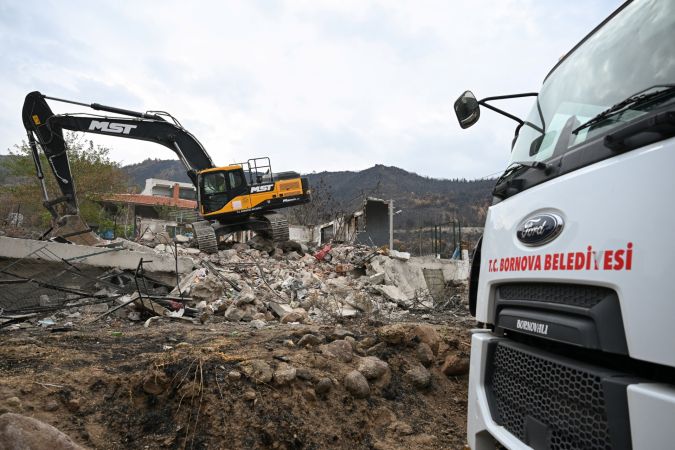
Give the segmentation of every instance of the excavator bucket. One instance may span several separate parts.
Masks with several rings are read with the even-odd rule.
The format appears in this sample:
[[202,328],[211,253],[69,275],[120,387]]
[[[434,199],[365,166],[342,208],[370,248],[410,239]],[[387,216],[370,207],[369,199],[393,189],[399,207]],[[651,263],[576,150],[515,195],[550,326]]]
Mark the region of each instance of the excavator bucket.
[[67,215],[59,218],[58,222],[50,234],[50,237],[59,237],[68,241],[74,244],[92,246],[103,244],[103,240],[98,237],[89,227],[83,219],[78,215]]

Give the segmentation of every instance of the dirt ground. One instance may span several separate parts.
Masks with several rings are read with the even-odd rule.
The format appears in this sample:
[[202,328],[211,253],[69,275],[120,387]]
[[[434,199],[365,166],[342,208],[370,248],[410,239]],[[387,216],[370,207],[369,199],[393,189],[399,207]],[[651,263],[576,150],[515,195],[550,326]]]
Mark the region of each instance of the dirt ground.
[[[440,370],[448,357],[465,358],[469,351],[469,334],[466,322],[447,320],[433,326],[437,335],[412,323],[388,325],[371,321],[332,326],[277,324],[258,330],[245,323],[208,323],[200,326],[163,319],[147,328],[121,320],[106,324],[81,325],[69,332],[53,332],[37,328],[0,333],[0,411],[21,413],[51,424],[85,447],[99,449],[225,449],[248,448],[301,449],[462,449],[465,444],[467,375],[447,376]],[[376,356],[387,363],[390,371],[370,383],[370,395],[358,399],[345,388],[345,375],[357,368],[366,354]],[[310,332],[324,342],[344,339],[352,345],[353,357],[328,354],[322,345],[299,347],[299,340]],[[412,382],[408,370],[420,367],[420,342],[428,342],[435,353],[427,364],[432,380],[426,388]],[[275,372],[293,366],[296,376],[290,381],[268,376],[255,369],[261,360]]]

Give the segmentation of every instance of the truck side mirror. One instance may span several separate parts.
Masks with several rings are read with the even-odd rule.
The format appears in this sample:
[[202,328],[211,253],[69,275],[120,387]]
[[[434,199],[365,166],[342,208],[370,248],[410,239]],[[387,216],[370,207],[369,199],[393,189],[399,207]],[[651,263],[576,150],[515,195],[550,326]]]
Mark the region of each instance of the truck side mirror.
[[470,91],[466,91],[454,102],[454,108],[459,124],[462,129],[466,129],[474,124],[479,120],[480,114],[480,109],[479,104],[474,94]]

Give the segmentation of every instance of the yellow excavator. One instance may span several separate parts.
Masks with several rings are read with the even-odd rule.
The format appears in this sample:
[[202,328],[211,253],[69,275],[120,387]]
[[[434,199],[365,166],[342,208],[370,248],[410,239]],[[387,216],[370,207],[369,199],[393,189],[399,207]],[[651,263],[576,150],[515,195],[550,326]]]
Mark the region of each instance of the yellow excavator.
[[[53,235],[75,243],[91,244],[95,237],[80,217],[74,184],[70,168],[63,133],[63,129],[154,142],[169,148],[176,153],[187,170],[187,174],[196,187],[199,213],[204,220],[192,224],[200,250],[209,253],[216,252],[220,241],[235,231],[251,230],[275,241],[289,240],[288,220],[278,209],[310,202],[311,196],[307,179],[294,172],[273,173],[269,157],[257,158],[218,168],[199,141],[170,114],[160,111],[138,112],[94,103],[89,104],[47,96],[35,91],[27,95],[23,106],[22,119],[27,132],[38,179],[42,187],[43,203],[50,212],[56,225]],[[46,100],[68,103],[115,114],[114,117],[92,114],[54,114]],[[61,190],[61,196],[50,199],[46,187],[38,147],[42,149]],[[58,204],[64,205],[64,213],[57,211]]]

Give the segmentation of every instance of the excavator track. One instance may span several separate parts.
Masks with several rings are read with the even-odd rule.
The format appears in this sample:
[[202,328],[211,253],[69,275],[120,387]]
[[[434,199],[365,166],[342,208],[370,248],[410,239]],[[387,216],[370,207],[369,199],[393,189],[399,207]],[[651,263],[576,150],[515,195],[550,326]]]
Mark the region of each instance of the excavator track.
[[198,247],[202,252],[209,253],[216,253],[218,249],[216,234],[214,229],[209,221],[199,221],[192,223],[192,225],[197,241]]
[[266,234],[270,237],[272,241],[276,242],[289,241],[289,228],[288,221],[285,215],[277,212],[271,212],[263,215],[264,219],[269,223],[269,227]]

